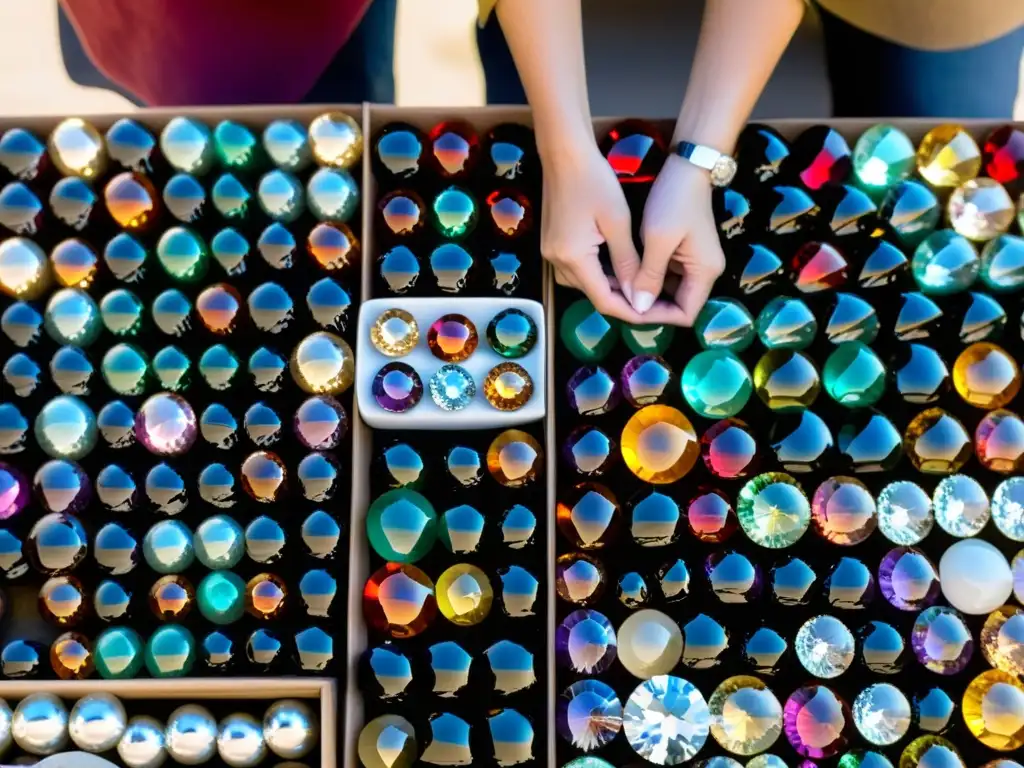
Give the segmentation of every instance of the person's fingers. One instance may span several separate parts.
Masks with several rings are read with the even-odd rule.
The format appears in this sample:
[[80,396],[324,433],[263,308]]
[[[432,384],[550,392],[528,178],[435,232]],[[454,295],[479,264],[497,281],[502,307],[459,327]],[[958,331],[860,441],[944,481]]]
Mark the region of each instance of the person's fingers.
[[602,271],[596,255],[592,260],[588,260],[580,265],[575,274],[579,289],[583,291],[594,306],[600,313],[621,319],[631,323],[642,322],[641,316],[634,310],[623,294],[613,290],[609,282],[609,278]]
[[648,233],[644,237],[644,248],[639,270],[632,284],[632,304],[637,311],[643,313],[652,307],[663,289],[666,272],[674,251],[679,243],[673,238],[662,233]]
[[694,258],[687,263],[685,274],[680,285],[675,294],[676,302],[684,314],[686,325],[693,325],[700,310],[706,302],[718,277],[724,272],[725,259],[716,234],[713,228],[709,232],[701,231],[687,246],[693,249]]
[[554,275],[557,284],[569,287],[578,288],[574,276],[570,271],[557,266],[554,266]]
[[611,265],[619,286],[628,299],[632,300],[632,283],[640,268],[640,257],[632,238],[631,221],[628,208],[623,199],[622,210],[598,222],[598,228],[609,249]]

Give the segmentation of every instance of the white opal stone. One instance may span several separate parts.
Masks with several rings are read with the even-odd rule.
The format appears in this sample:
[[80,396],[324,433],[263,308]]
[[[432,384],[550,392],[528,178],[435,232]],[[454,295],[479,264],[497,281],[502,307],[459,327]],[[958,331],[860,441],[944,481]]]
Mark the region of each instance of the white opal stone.
[[997,548],[985,541],[976,539],[964,539],[953,544],[945,552],[940,560],[939,573],[942,593],[952,606],[965,614],[980,615],[989,613],[1005,604],[1011,595],[1013,585],[1011,569],[1005,557]]

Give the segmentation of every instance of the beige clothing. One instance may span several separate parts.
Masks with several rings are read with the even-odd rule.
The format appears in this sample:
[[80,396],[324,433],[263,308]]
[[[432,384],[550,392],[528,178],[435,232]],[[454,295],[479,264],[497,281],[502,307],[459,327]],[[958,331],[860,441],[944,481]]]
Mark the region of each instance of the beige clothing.
[[[824,8],[855,26],[880,37],[916,48],[931,50],[949,50],[978,45],[1006,34],[1024,25],[1024,0],[818,0]],[[499,0],[479,0],[481,23],[485,22]],[[513,4],[516,0],[502,0]],[[745,0],[750,3],[762,0]],[[565,0],[549,0],[557,3]]]

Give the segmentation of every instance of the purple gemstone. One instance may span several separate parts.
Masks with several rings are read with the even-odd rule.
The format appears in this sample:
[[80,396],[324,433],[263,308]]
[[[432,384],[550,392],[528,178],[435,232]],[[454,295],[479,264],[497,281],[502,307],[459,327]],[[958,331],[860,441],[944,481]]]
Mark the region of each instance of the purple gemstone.
[[35,497],[48,512],[77,514],[84,511],[92,497],[92,488],[88,477],[78,464],[68,460],[56,459],[47,462],[37,470],[33,480],[33,488]]
[[616,380],[601,366],[583,366],[576,371],[569,380],[566,386],[569,406],[581,416],[595,416],[610,412],[622,398]]
[[556,656],[560,665],[577,673],[587,675],[598,674],[608,669],[617,658],[617,646],[615,630],[611,623],[604,614],[588,609],[580,609],[569,614],[559,626],[556,632]]
[[831,757],[845,747],[851,719],[847,704],[827,686],[812,685],[797,689],[787,700],[784,708],[783,717],[785,734],[792,747],[802,756],[818,759]]
[[954,609],[942,606],[933,606],[922,611],[915,622],[911,635],[912,647],[916,657],[930,671],[945,675],[953,675],[964,669],[970,660],[974,649],[973,637],[962,616]]
[[917,611],[928,607],[935,603],[940,593],[940,583],[935,567],[925,554],[917,549],[909,547],[899,547],[891,550],[882,560],[879,566],[878,580],[881,591],[888,602],[898,609],[906,611]]
[[622,395],[632,405],[637,408],[661,402],[668,391],[672,376],[672,371],[668,364],[660,357],[655,355],[639,355],[632,358],[624,365],[620,377]]
[[135,416],[135,435],[139,442],[152,453],[163,456],[179,455],[188,451],[195,441],[198,433],[197,419],[191,406],[184,398],[176,394],[164,392],[149,397],[141,406]]
[[379,370],[372,383],[372,391],[377,404],[385,410],[397,413],[409,410],[419,402],[423,394],[423,384],[417,372],[410,365],[400,362],[390,362]]
[[6,520],[12,518],[23,510],[29,501],[29,483],[27,479],[19,470],[8,464],[0,462],[0,520]]

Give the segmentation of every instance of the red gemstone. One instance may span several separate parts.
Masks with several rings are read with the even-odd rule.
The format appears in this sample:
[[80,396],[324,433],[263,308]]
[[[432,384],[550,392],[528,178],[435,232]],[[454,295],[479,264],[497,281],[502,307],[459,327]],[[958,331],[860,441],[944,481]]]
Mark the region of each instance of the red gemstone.
[[493,192],[486,197],[486,204],[492,223],[499,234],[509,237],[516,237],[528,231],[532,226],[532,206],[528,198],[520,192],[512,190],[502,190]]
[[791,261],[791,270],[796,288],[804,293],[814,293],[841,287],[848,280],[848,263],[842,254],[834,247],[826,243],[818,242],[809,242],[800,247]]
[[852,166],[851,151],[845,139],[834,129],[825,125],[817,125],[807,129],[794,141],[792,153],[789,160],[798,176],[806,187],[816,191],[827,184],[840,184],[849,176]]
[[1009,125],[995,129],[986,139],[983,146],[983,162],[985,173],[1008,188],[1012,195],[1020,192],[1024,186],[1021,182],[1024,171],[1024,131]]
[[476,164],[479,153],[479,138],[471,125],[462,121],[447,121],[437,125],[429,131],[428,140],[430,148],[430,159],[435,171],[444,178],[451,179],[461,178],[467,175]]
[[697,539],[710,543],[721,543],[728,539],[738,527],[736,515],[728,499],[721,491],[710,488],[702,488],[689,503],[687,511],[687,520],[691,531]]
[[719,421],[706,431],[701,439],[701,454],[705,465],[711,473],[720,478],[744,478],[753,473],[757,465],[757,443],[748,426],[742,420],[730,418]]
[[627,120],[612,128],[601,143],[601,149],[621,183],[629,183],[653,182],[664,162],[666,153],[665,145],[656,128],[650,123],[640,120]]
[[370,627],[379,632],[388,634],[396,638],[408,638],[420,633],[432,622],[437,612],[434,584],[422,570],[410,564],[388,563],[371,575],[364,587],[363,598],[364,615]]

